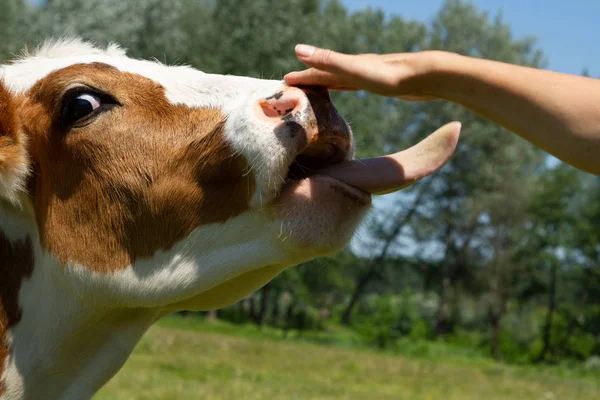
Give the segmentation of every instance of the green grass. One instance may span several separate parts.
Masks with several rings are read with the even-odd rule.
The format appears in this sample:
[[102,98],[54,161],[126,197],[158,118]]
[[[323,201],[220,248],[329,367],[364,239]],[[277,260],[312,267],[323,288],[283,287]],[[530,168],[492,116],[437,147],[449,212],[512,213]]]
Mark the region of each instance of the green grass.
[[435,350],[426,353],[426,357],[406,356],[384,353],[360,347],[360,340],[353,333],[343,330],[333,333],[312,333],[301,338],[282,338],[281,332],[273,329],[259,330],[251,326],[236,326],[220,322],[204,322],[196,318],[185,319],[171,316],[153,327],[142,340],[121,372],[97,395],[96,399],[379,399],[464,399],[571,400],[600,398],[600,381],[599,377],[563,373],[565,369],[504,366],[478,356],[446,355],[439,360]]

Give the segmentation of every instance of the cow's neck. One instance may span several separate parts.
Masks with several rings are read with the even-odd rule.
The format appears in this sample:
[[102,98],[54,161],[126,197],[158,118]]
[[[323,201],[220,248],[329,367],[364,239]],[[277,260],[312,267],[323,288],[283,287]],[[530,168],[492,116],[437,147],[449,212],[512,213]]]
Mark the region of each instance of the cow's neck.
[[50,256],[42,251],[37,230],[27,212],[0,202],[0,399],[11,398],[35,399],[70,398],[89,398],[121,367],[139,339],[160,314],[158,310],[121,308],[107,308],[102,300],[88,290],[78,290],[74,281],[78,274],[68,273]]

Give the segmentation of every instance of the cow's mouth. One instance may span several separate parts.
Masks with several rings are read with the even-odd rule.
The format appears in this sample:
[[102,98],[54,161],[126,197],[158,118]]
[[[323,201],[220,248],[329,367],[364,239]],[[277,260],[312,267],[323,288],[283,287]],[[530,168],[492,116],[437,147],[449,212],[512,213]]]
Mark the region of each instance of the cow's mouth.
[[295,187],[301,186],[304,181],[309,181],[315,179],[326,180],[330,183],[326,186],[336,193],[358,204],[365,205],[370,204],[371,200],[371,194],[351,184],[340,180],[327,174],[328,169],[345,162],[349,162],[349,151],[346,149],[351,149],[350,136],[338,136],[323,134],[321,139],[315,140],[303,151],[295,158],[289,167],[285,182],[281,190],[291,190]]
[[287,180],[301,180],[312,176],[319,173],[319,171],[342,162],[348,158],[348,151],[344,149],[349,147],[347,143],[344,143],[342,139],[334,137],[330,137],[323,140],[319,140],[309,146],[295,158],[289,167],[288,173],[286,177]]

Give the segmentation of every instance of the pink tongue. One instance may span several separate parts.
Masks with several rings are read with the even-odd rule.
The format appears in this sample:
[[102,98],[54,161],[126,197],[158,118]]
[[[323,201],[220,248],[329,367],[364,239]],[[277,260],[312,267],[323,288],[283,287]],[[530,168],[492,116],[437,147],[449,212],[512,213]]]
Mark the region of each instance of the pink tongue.
[[450,158],[456,148],[461,128],[460,122],[453,122],[443,126],[414,146],[400,152],[380,157],[348,161],[320,170],[319,174],[329,176],[372,194],[384,194],[399,190],[412,184],[441,168]]

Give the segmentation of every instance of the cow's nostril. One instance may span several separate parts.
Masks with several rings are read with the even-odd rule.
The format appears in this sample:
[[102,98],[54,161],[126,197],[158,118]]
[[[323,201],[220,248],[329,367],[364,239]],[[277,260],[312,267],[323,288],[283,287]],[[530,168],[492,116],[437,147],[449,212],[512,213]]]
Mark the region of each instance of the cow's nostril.
[[300,107],[302,92],[298,90],[291,90],[287,90],[278,92],[273,95],[260,100],[259,103],[264,115],[269,118],[276,118],[285,116],[295,111]]

